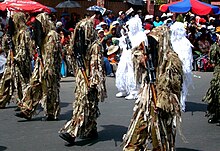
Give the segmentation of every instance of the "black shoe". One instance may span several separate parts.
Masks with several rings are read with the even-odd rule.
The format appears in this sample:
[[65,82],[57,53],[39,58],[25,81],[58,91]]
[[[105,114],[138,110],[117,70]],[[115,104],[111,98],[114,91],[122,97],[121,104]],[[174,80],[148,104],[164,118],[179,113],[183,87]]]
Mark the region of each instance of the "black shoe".
[[30,118],[32,117],[28,117],[24,112],[18,112],[20,113],[16,113],[15,116],[22,118],[24,118],[28,120],[32,119]]
[[60,137],[64,140],[68,142],[70,144],[74,144],[75,140],[75,137],[73,137],[68,133],[60,133],[59,136]]

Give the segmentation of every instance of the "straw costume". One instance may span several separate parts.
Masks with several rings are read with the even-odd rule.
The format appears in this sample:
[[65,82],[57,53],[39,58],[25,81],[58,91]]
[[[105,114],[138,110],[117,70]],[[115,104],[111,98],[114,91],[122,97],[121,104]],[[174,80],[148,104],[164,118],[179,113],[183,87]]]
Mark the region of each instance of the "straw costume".
[[[175,142],[176,130],[180,123],[181,119],[181,114],[180,97],[182,85],[182,74],[183,76],[182,66],[181,62],[177,54],[172,50],[170,42],[170,35],[169,30],[166,26],[162,26],[156,28],[151,31],[150,35],[155,38],[158,42],[158,50],[153,50],[158,52],[157,67],[155,71],[150,65],[149,67],[151,55],[150,53],[146,54],[146,69],[148,73],[146,77],[145,82],[141,88],[141,91],[135,103],[133,115],[127,132],[123,138],[123,151],[137,151],[141,150],[145,151],[150,150],[160,151],[163,150],[170,151],[175,150]],[[152,47],[148,47],[149,51],[147,51],[152,53]],[[155,62],[152,59],[151,62]]]
[[22,101],[19,105],[21,112],[16,114],[16,116],[27,119],[31,119],[34,114],[39,103],[41,104],[45,112],[46,120],[56,120],[60,112],[59,101],[60,103],[59,95],[59,91],[60,83],[59,85],[60,77],[60,71],[61,57],[60,44],[58,34],[55,30],[53,23],[49,21],[47,14],[41,13],[36,16],[36,19],[41,22],[43,29],[44,37],[42,40],[42,44],[41,49],[37,49],[38,57],[35,63],[35,67],[31,77],[30,82],[27,88],[25,89],[24,94]]
[[213,73],[213,77],[210,83],[210,88],[208,89],[206,94],[203,99],[204,102],[208,103],[207,112],[207,116],[210,117],[208,121],[210,123],[218,123],[219,126],[220,124],[220,50],[219,43],[215,42],[211,47],[210,55],[210,59],[211,63],[215,65],[214,71]]
[[[25,14],[21,12],[20,12],[13,14],[10,27],[12,27],[8,30],[14,30],[9,32],[12,34],[8,34],[5,38],[3,48],[4,50],[7,54],[7,60],[6,67],[0,82],[0,108],[5,108],[6,104],[9,103],[12,98],[14,94],[15,91],[17,95],[15,96],[17,104],[19,102],[20,102],[23,96],[23,92],[29,82],[29,80],[31,76],[31,60],[32,44],[33,44],[30,37],[30,32],[29,32],[27,27],[25,24],[26,20],[25,19]],[[6,41],[6,46],[5,44]]]
[[73,52],[77,66],[76,69],[76,81],[75,96],[75,100],[73,104],[73,114],[72,119],[65,124],[63,128],[59,131],[60,135],[59,136],[63,139],[71,144],[75,142],[75,137],[86,138],[97,138],[98,135],[97,130],[97,123],[96,121],[100,114],[99,108],[98,107],[98,103],[104,101],[104,98],[106,98],[106,92],[104,72],[103,68],[104,66],[103,49],[101,44],[98,40],[96,35],[97,35],[93,27],[93,23],[92,18],[90,19],[86,18],[79,22],[76,27],[74,35],[72,40],[72,44]]

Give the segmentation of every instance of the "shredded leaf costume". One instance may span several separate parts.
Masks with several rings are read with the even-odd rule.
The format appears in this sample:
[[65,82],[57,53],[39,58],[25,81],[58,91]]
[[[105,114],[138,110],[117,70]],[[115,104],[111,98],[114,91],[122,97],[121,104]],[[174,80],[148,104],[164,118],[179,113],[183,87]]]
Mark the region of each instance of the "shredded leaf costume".
[[175,150],[175,142],[176,130],[181,120],[180,97],[181,88],[183,71],[181,62],[177,54],[171,49],[169,30],[166,26],[162,26],[154,29],[150,34],[153,37],[159,42],[158,50],[158,58],[157,62],[158,66],[156,70],[156,82],[154,83],[154,87],[156,91],[156,104],[154,103],[153,98],[153,93],[151,88],[151,84],[147,81],[143,84],[138,98],[135,103],[133,115],[127,132],[123,138],[123,151],[144,151],[148,150],[161,151],[170,151]]
[[44,13],[41,13],[36,17],[42,24],[44,28],[44,32],[46,35],[42,42],[41,53],[42,57],[38,57],[36,61],[34,70],[28,86],[24,92],[24,96],[20,105],[21,110],[27,117],[31,118],[35,112],[38,105],[40,102],[44,110],[46,115],[57,119],[60,112],[59,102],[60,102],[59,96],[60,80],[60,73],[61,55],[59,37],[57,32],[53,28],[53,24],[49,22],[48,16]]
[[[22,98],[24,89],[28,86],[27,85],[31,76],[31,58],[32,44],[33,44],[30,37],[30,32],[29,32],[27,27],[25,24],[25,14],[20,12],[13,14],[13,19],[15,30],[12,36],[13,37],[5,37],[4,43],[4,48],[9,50],[4,50],[4,51],[8,51],[7,61],[5,71],[1,79],[0,84],[0,107],[4,108],[8,102],[9,103],[15,91],[17,93],[16,98],[19,103]],[[9,49],[9,44],[11,48]],[[7,45],[5,45],[6,41]]]
[[210,51],[210,59],[211,63],[215,64],[214,72],[213,73],[213,77],[210,83],[210,87],[207,91],[206,96],[204,96],[203,101],[207,103],[208,103],[207,112],[207,116],[211,116],[215,117],[219,119],[220,117],[220,48],[218,43],[215,43],[211,46]]
[[[82,65],[80,68],[79,63],[76,67],[76,81],[75,96],[75,100],[73,104],[73,115],[71,120],[67,122],[64,126],[60,131],[60,133],[69,133],[73,137],[81,136],[82,137],[87,137],[91,131],[97,131],[97,125],[96,121],[100,114],[99,108],[98,107],[98,103],[106,98],[106,92],[104,72],[103,67],[104,67],[103,56],[103,49],[101,43],[97,40],[96,36],[97,34],[93,28],[93,23],[92,19],[88,19],[86,18],[79,22],[75,28],[75,32],[73,36],[72,43],[73,52],[75,56],[75,59],[71,59],[77,62],[77,57],[80,53],[81,60],[84,64],[84,67],[86,75],[83,74]],[[83,47],[77,56],[76,52],[80,50],[74,50],[77,49],[74,45],[79,45]],[[87,84],[86,76],[89,79]],[[81,36],[82,40],[79,40]]]

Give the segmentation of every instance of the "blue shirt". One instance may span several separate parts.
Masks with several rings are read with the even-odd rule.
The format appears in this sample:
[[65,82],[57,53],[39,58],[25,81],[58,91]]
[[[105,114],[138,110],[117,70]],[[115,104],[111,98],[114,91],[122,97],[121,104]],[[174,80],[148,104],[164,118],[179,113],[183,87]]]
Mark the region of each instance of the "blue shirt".
[[163,25],[163,22],[162,21],[158,22],[154,21],[153,23],[154,27],[157,27]]

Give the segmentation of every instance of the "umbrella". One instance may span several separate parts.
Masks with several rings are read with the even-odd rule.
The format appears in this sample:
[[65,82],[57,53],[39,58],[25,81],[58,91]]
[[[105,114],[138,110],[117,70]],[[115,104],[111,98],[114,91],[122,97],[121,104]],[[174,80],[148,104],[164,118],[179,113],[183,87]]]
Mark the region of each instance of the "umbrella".
[[167,12],[169,10],[170,12],[179,13],[185,13],[191,10],[194,14],[200,15],[215,14],[219,11],[219,8],[216,6],[205,3],[198,0],[181,0],[181,1],[168,4],[164,4],[160,6],[159,10],[163,12]]
[[107,9],[96,5],[93,6],[89,6],[91,7],[87,8],[88,11],[96,11],[101,12],[102,16],[105,12],[106,10]]
[[69,1],[65,1],[60,3],[55,7],[58,8],[72,8],[81,7],[81,6],[78,2],[67,0]]
[[52,13],[56,13],[58,11],[54,8],[49,6],[47,6],[50,10]]
[[0,3],[0,10],[6,11],[5,10],[7,9],[11,11],[19,11],[32,13],[37,12],[42,12],[42,11],[50,13],[51,12],[49,8],[37,2],[29,0],[6,0],[8,1],[3,1],[5,2]]

